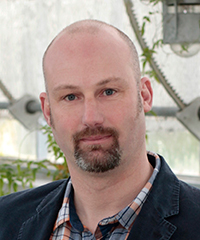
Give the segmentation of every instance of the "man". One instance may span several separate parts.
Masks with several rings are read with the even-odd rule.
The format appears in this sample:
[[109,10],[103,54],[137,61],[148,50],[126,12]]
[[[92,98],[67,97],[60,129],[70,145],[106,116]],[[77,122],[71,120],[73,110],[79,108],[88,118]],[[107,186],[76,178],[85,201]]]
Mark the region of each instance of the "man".
[[70,173],[70,179],[51,183],[44,186],[3,197],[0,201],[0,240],[24,240],[91,239],[120,240],[124,239],[149,240],[161,239],[182,240],[196,240],[200,235],[199,225],[200,213],[200,191],[178,180],[171,171],[162,157],[146,151],[145,140],[145,113],[151,109],[152,103],[152,89],[149,79],[145,77],[141,79],[137,53],[131,41],[126,35],[115,28],[105,23],[92,20],[85,20],[73,24],[64,29],[52,42],[45,52],[43,64],[46,88],[46,93],[40,94],[41,106],[47,123],[51,126],[55,139],[66,156]]

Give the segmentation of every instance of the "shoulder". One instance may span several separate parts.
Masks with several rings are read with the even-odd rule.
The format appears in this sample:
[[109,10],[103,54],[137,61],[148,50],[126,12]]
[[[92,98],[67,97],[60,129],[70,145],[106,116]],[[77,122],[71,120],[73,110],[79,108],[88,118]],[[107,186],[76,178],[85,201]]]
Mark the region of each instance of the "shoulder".
[[4,207],[3,206],[8,204],[11,202],[17,202],[23,200],[29,200],[31,196],[31,198],[42,199],[52,191],[55,190],[61,186],[66,183],[66,180],[58,180],[60,181],[55,181],[41,186],[36,188],[29,189],[13,193],[10,194],[2,197],[0,197],[0,207]]
[[148,199],[151,204],[152,205],[148,204],[148,207],[153,209],[152,215],[156,213],[155,208],[160,215],[160,216],[165,219],[165,223],[172,227],[176,229],[171,239],[178,239],[185,240],[192,239],[190,240],[197,239],[200,235],[200,229],[199,225],[200,215],[200,189],[192,186],[178,179],[175,175],[171,170],[168,165],[161,156],[161,167],[158,175],[153,185],[153,187]]
[[39,187],[22,191],[14,193],[4,196],[0,198],[0,222],[6,214],[10,214],[14,215],[19,213],[20,212],[26,212],[26,215],[32,214],[33,210],[34,212],[38,206],[47,199],[47,200],[52,199],[51,195],[55,197],[60,194],[64,193],[68,180],[59,180],[59,181],[55,181]]
[[19,230],[25,222],[31,219],[35,216],[42,212],[47,212],[51,208],[55,218],[62,203],[64,194],[68,181],[69,180],[61,180],[59,181],[55,181],[37,188],[29,189],[24,191],[13,193],[9,195],[1,197],[0,200],[0,239],[17,239],[18,233],[19,235]]
[[182,204],[185,208],[189,207],[191,209],[189,210],[196,208],[196,210],[198,209],[200,215],[200,189],[192,186],[184,182],[179,180],[180,184],[180,207]]
[[160,156],[161,162],[161,166],[160,173],[158,179],[159,179],[158,184],[163,190],[167,195],[168,197],[171,196],[174,202],[176,201],[178,206],[180,204],[180,208],[184,206],[185,210],[188,207],[194,209],[195,205],[200,212],[200,189],[178,179],[168,166],[163,157]]
[[200,229],[199,225],[200,215],[200,189],[197,188],[189,185],[186,183],[179,180],[180,186],[180,192],[178,200],[179,202],[179,210],[178,214],[168,219],[171,223],[175,225],[177,229],[174,234],[172,239],[181,239],[185,240],[192,239],[190,240],[197,239],[200,235]]

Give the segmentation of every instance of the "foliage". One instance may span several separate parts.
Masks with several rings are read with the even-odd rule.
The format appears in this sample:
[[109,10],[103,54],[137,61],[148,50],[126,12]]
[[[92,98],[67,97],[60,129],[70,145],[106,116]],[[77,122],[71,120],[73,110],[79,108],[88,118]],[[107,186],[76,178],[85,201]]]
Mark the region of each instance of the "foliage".
[[164,0],[150,0],[150,3],[154,4],[152,5],[154,6],[160,2]]
[[[156,50],[157,49],[163,45],[163,40],[161,39],[156,40],[158,41],[153,42],[153,43],[152,47],[148,47],[144,49],[142,55],[141,54],[142,60],[142,70],[143,74],[145,74],[149,76],[150,78],[154,78],[158,83],[159,81],[159,79],[155,71],[153,70],[146,70],[147,63],[151,64],[150,63],[150,62],[153,57],[153,55],[157,53]],[[145,32],[146,25],[151,23],[151,16],[158,13],[158,11],[149,11],[147,16],[144,16],[143,18],[142,25],[140,31],[141,36],[144,36]],[[149,0],[149,3],[152,4],[153,4],[153,6],[157,5],[161,0]]]
[[150,78],[154,78],[158,83],[159,81],[159,79],[155,71],[153,70],[145,70],[146,66],[147,63],[151,63],[150,62],[153,57],[153,54],[157,53],[155,49],[160,47],[161,45],[162,47],[163,41],[164,40],[160,39],[156,41],[153,45],[151,49],[149,48],[145,48],[141,56],[142,56],[142,60],[141,60],[143,64],[142,65],[142,70],[143,74],[145,74],[149,75]]
[[[157,49],[161,47],[163,47],[163,39],[159,39],[155,41],[153,41],[152,47],[145,48],[143,51],[142,56],[142,64],[143,62],[142,68],[142,72],[147,75],[151,78],[154,78],[158,83],[159,81],[159,80],[155,71],[151,70],[145,70],[148,62],[149,64],[154,55],[155,54],[157,53],[156,50]],[[157,11],[149,11],[147,15],[143,17],[142,24],[140,31],[141,36],[144,36],[145,32],[145,27],[146,29],[147,24],[151,24],[151,17],[155,14],[160,13]],[[154,7],[158,4],[163,2],[163,0],[140,0],[141,2],[146,1],[144,2],[148,2],[148,4]],[[180,49],[179,53],[181,54],[185,52],[188,52],[189,44],[187,43],[183,43],[181,44],[180,45]],[[199,21],[199,29],[200,27],[200,19]]]
[[[49,164],[49,165],[53,166],[56,170],[53,175],[53,180],[57,180],[69,177],[69,171],[67,163],[66,158],[54,139],[53,134],[51,128],[47,125],[42,128],[43,130],[45,135],[47,135],[47,147],[50,153],[52,153],[55,159],[56,160],[52,162],[52,161],[47,160]],[[62,163],[58,163],[57,160],[62,160]]]
[[[44,134],[47,135],[47,145],[49,152],[56,158],[52,161],[45,159],[40,161],[36,161],[22,160],[19,159],[15,161],[7,160],[6,163],[0,164],[0,196],[2,196],[14,192],[18,191],[20,185],[23,188],[32,188],[37,176],[37,173],[42,170],[46,172],[46,176],[52,177],[53,180],[57,180],[69,177],[69,172],[65,156],[58,146],[54,139],[50,126],[46,126],[42,128]],[[62,162],[58,164],[57,160],[62,160]]]
[[22,188],[29,187],[33,187],[33,183],[36,179],[36,173],[41,169],[45,169],[47,172],[47,176],[49,176],[50,172],[45,164],[46,160],[40,161],[39,162],[33,161],[17,160],[15,161],[7,161],[7,163],[1,164],[0,165],[0,196],[8,194],[14,191],[14,192],[18,191],[18,185],[22,186]]

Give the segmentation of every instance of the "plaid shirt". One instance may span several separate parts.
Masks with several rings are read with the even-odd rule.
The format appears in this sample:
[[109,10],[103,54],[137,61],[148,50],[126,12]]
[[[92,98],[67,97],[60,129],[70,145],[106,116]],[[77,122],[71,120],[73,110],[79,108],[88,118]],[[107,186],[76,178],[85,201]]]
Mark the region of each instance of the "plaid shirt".
[[64,197],[62,206],[59,212],[50,240],[94,240],[98,239],[109,240],[123,240],[127,239],[130,231],[134,222],[140,211],[144,203],[147,198],[156,176],[159,171],[160,167],[160,161],[159,156],[151,152],[148,152],[149,155],[153,155],[155,158],[155,163],[152,165],[155,165],[153,173],[149,180],[145,186],[134,200],[126,207],[114,216],[106,218],[100,221],[98,225],[94,234],[91,233],[87,228],[88,227],[83,226],[76,212],[73,200],[73,187],[70,179],[69,180]]

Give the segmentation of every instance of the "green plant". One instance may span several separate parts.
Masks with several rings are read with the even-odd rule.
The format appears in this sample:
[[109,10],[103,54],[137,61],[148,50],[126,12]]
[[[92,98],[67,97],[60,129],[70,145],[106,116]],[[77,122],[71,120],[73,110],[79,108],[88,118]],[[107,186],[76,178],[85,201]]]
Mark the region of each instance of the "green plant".
[[[154,70],[145,70],[146,68],[147,63],[150,63],[150,61],[154,56],[155,53],[156,55],[156,49],[164,47],[163,46],[163,39],[152,39],[152,47],[148,47],[144,49],[143,48],[142,59],[142,64],[143,62],[142,68],[142,72],[147,75],[151,78],[154,78],[158,83],[159,81],[159,79],[157,75]],[[156,14],[161,14],[159,11],[155,10],[153,11],[149,11],[147,15],[143,17],[141,26],[140,31],[141,36],[144,36],[147,24],[151,24],[151,17]],[[162,1],[164,0],[145,0],[145,2],[145,4],[147,4],[154,7],[160,3],[164,2]],[[182,43],[184,44],[180,44],[180,50],[179,52],[180,54],[188,52],[189,44],[187,43]],[[199,21],[199,29],[200,27],[200,19]],[[142,2],[144,1],[144,0],[139,0]]]
[[[154,78],[158,83],[159,81],[159,79],[155,71],[153,70],[146,70],[146,66],[148,62],[150,65],[150,62],[154,55],[155,54],[157,53],[156,50],[157,49],[163,46],[163,40],[161,39],[156,39],[158,40],[153,40],[152,45],[152,47],[147,47],[143,49],[143,52],[141,56],[142,58],[142,73],[149,76],[150,78]],[[148,15],[144,16],[142,20],[142,25],[140,29],[140,35],[143,36],[144,36],[147,24],[151,24],[151,17],[154,15],[160,13],[156,10],[154,11],[150,11],[149,10]],[[149,4],[155,6],[160,2],[163,0],[149,0]]]
[[36,179],[36,175],[39,170],[41,169],[45,169],[46,171],[47,176],[49,176],[50,172],[45,164],[46,160],[40,161],[39,162],[33,161],[17,160],[15,161],[7,161],[7,163],[1,164],[0,165],[0,196],[8,194],[12,192],[14,192],[18,191],[18,186],[20,186],[23,188],[29,187],[31,188],[33,187],[33,183]]
[[[62,179],[69,177],[69,171],[67,163],[66,158],[61,150],[57,144],[54,138],[51,128],[47,125],[42,128],[44,134],[47,135],[47,147],[49,152],[52,153],[55,159],[54,161],[45,160],[48,161],[49,165],[53,166],[56,169],[53,175],[53,180],[57,180]],[[57,160],[62,160],[62,163],[58,163]]]
[[[56,180],[63,179],[69,177],[69,172],[66,159],[63,153],[60,149],[55,141],[50,127],[46,125],[42,129],[43,133],[47,136],[47,147],[49,152],[54,156],[54,160],[50,160],[46,159],[40,161],[36,161],[22,160],[19,159],[15,161],[7,160],[6,163],[0,164],[0,196],[6,195],[12,192],[18,191],[20,185],[23,189],[26,188],[32,188],[37,176],[37,173],[41,170],[45,171],[47,176],[52,177],[52,180]],[[59,164],[58,162],[59,159]]]

